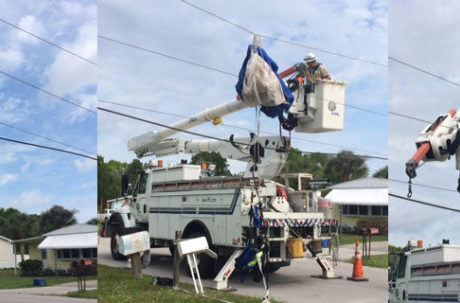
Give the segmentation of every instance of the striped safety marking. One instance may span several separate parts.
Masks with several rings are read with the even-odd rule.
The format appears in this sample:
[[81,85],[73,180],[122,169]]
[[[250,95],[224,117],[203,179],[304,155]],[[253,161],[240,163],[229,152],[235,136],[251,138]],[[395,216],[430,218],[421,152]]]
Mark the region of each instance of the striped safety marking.
[[290,219],[265,219],[264,222],[264,226],[267,227],[282,227],[286,226],[293,227],[308,227],[319,226],[324,227],[331,226],[335,226],[339,224],[339,221],[335,219],[308,219],[304,220]]

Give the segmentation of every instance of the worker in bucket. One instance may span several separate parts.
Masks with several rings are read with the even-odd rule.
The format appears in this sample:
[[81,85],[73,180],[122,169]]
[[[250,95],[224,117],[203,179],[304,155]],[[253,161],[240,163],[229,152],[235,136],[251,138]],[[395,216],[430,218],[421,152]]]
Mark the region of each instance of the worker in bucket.
[[318,62],[317,63],[317,58],[315,54],[309,53],[304,59],[307,65],[307,68],[305,72],[306,82],[306,92],[309,93],[314,91],[314,84],[319,80],[331,80],[331,77],[328,71],[324,65]]

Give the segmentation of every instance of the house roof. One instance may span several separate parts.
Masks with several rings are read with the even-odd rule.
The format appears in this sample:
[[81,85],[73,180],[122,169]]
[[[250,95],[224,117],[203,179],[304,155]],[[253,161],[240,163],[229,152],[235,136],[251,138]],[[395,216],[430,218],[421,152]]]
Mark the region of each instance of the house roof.
[[83,224],[75,224],[73,225],[64,227],[47,233],[43,234],[44,237],[53,236],[64,235],[75,234],[96,233],[97,233],[97,225]]
[[98,242],[97,232],[93,232],[89,233],[79,233],[60,235],[48,236],[39,244],[38,249],[67,249],[90,248],[97,248]]
[[10,243],[13,241],[10,239],[0,235],[0,239],[5,241],[9,243]]
[[329,189],[359,189],[380,188],[388,188],[388,179],[368,177],[370,178],[364,178],[337,184],[329,187]]

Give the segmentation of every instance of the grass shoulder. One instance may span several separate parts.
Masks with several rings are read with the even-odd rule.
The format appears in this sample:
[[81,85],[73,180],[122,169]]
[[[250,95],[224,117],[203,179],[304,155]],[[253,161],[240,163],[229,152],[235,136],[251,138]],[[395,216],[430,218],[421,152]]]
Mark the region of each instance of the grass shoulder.
[[[189,284],[181,283],[180,287],[190,293],[175,291],[170,287],[152,286],[152,277],[146,276],[138,280],[132,280],[132,271],[100,265],[98,267],[98,303],[118,302],[129,303],[149,302],[180,303],[216,302],[215,298],[236,303],[260,303],[262,299],[260,298],[242,296],[225,292],[221,292],[209,289],[205,289],[205,295],[210,298],[199,296],[194,294],[194,290],[193,286]],[[270,300],[275,303],[280,301]],[[261,293],[263,293],[263,289],[261,286]]]
[[[363,267],[364,266],[375,267],[379,268],[383,268],[387,269],[388,267],[388,254],[383,254],[381,255],[374,255],[369,258],[365,257],[362,258]],[[353,263],[354,263],[354,257],[351,258],[351,259],[346,262]]]

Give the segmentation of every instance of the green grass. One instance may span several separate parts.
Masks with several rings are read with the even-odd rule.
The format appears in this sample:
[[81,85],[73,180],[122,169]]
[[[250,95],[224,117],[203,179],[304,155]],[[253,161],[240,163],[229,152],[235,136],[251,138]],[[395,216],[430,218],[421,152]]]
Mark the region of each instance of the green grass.
[[5,270],[0,270],[0,289],[7,289],[24,288],[33,287],[33,280],[38,278],[46,280],[46,285],[49,286],[70,282],[75,282],[77,278],[73,277],[23,277],[19,276],[20,271],[18,269],[18,276],[14,275],[14,269],[7,269]]
[[[152,277],[146,276],[138,280],[132,280],[132,273],[130,270],[120,269],[99,265],[98,268],[98,303],[105,303],[113,302],[122,303],[137,303],[141,302],[164,303],[180,303],[184,302],[191,303],[205,302],[214,303],[216,300],[195,295],[193,285],[181,283],[180,287],[189,291],[191,294],[173,290],[172,287],[152,286]],[[212,298],[218,298],[237,303],[259,303],[263,300],[261,298],[245,297],[229,293],[214,291],[216,290],[205,289],[205,295]],[[261,295],[265,291],[261,283]],[[280,301],[271,300],[270,302],[275,303]]]
[[[340,241],[340,245],[353,244],[355,244],[358,239],[361,243],[362,241],[362,237],[361,235],[353,234],[342,234],[341,237]],[[388,236],[386,235],[375,235],[371,237],[372,242],[375,242],[388,241]]]
[[[363,257],[362,260],[363,265],[372,267],[383,268],[387,269],[388,267],[388,254],[385,254],[381,255],[376,255],[372,256],[369,258]],[[351,259],[346,262],[353,263],[354,263],[354,257],[351,258]]]
[[94,299],[98,299],[98,290],[89,290],[91,291],[79,292],[71,292],[67,293],[68,298],[69,297],[80,298]]

